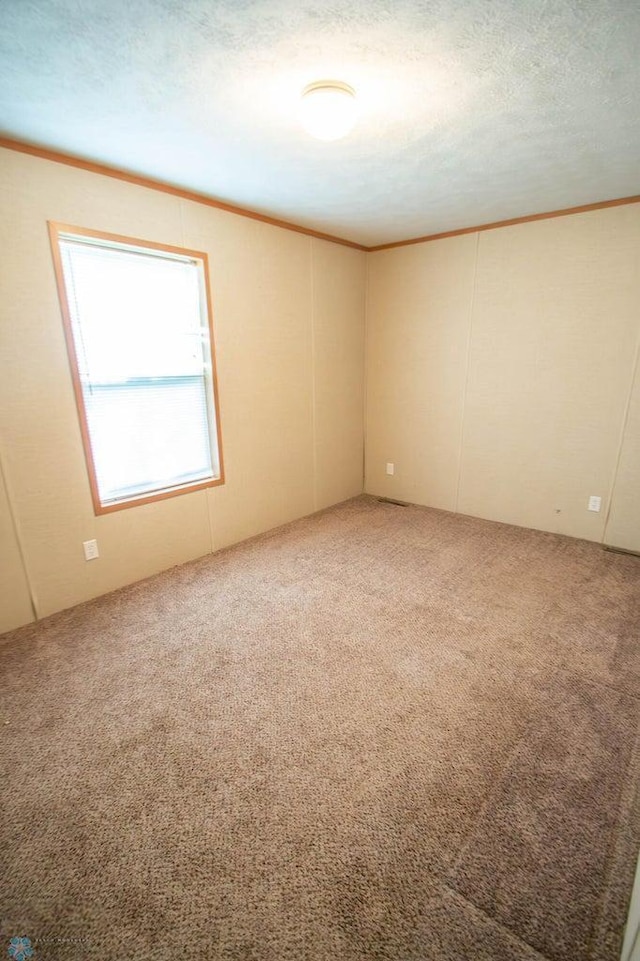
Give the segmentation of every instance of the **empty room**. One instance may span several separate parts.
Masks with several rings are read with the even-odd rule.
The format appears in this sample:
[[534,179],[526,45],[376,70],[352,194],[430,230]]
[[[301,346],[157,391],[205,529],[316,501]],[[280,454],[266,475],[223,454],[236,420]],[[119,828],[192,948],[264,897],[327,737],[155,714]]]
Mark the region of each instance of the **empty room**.
[[22,961],[640,961],[640,6],[630,0],[328,0],[3,0],[0,11],[0,749],[2,768],[0,851],[0,955]]

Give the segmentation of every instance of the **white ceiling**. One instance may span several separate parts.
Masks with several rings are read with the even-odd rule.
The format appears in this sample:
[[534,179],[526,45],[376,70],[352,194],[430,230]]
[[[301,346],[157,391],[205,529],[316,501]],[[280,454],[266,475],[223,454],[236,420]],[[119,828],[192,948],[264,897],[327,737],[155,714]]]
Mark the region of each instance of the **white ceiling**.
[[[640,193],[640,2],[634,0],[282,0],[0,0],[0,129],[5,135],[129,170],[369,246],[498,220]],[[313,140],[297,125],[299,93],[308,82],[327,78],[343,79],[357,89],[363,116],[349,138],[329,144]]]

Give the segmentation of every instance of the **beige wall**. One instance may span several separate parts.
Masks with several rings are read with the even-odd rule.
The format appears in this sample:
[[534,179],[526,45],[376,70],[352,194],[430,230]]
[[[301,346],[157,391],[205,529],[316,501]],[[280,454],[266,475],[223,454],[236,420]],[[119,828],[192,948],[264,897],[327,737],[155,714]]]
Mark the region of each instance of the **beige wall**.
[[[43,616],[354,495],[362,491],[362,441],[365,254],[155,191],[7,150],[0,150],[2,293],[0,300],[0,433],[6,482],[14,509],[11,514],[4,484],[0,485],[0,548],[2,552],[0,632],[32,619],[25,565],[39,617]],[[223,443],[227,481],[224,486],[97,517],[93,513],[67,359],[46,226],[47,219],[206,251],[209,255],[219,378]],[[98,538],[100,560],[84,562],[82,540]]]
[[[409,246],[370,255],[367,326],[367,360],[366,483],[369,492],[454,511],[456,506],[471,306],[477,241],[476,235],[465,235],[431,243]],[[395,476],[386,476],[386,463],[395,463]]]
[[[615,500],[611,501],[640,328],[640,205],[636,204],[503,228],[369,254],[367,342],[367,492],[530,527],[601,541],[609,506],[617,525],[636,529],[635,549],[640,551],[638,489],[640,392],[637,388],[629,419]],[[589,513],[586,502],[592,493],[603,498],[601,513]],[[395,462],[395,476],[385,475],[386,461]]]
[[33,618],[33,610],[31,604],[26,573],[15,526],[15,518],[11,509],[3,473],[0,469],[0,611],[2,612],[1,623],[5,631],[28,622]]
[[[604,541],[608,545],[636,552],[640,552],[640,359],[636,353],[635,374],[627,412],[615,479],[610,513],[605,530]],[[640,889],[638,895],[640,911]]]
[[[11,151],[0,150],[2,293],[0,300],[0,429],[2,464],[0,475],[0,632],[39,617],[196,557],[359,493],[362,489],[365,268],[368,275],[366,357],[366,488],[370,493],[640,549],[640,373],[634,372],[640,335],[640,205],[629,205],[367,254],[158,192]],[[61,323],[46,226],[47,219],[208,251],[210,262],[227,484],[96,518],[93,514]],[[84,562],[82,540],[98,539],[100,560]],[[604,498],[600,514],[586,511],[589,494]],[[388,460],[395,463],[395,476],[384,473]]]

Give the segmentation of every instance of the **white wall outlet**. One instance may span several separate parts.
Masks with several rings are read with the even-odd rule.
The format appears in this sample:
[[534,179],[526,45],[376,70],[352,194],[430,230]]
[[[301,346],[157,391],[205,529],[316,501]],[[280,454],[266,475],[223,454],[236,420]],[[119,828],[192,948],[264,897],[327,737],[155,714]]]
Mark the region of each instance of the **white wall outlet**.
[[394,475],[395,471],[395,467],[394,463],[388,462],[386,465],[386,474],[389,475]]
[[602,498],[596,495],[590,495],[588,505],[588,510],[594,512],[598,512],[601,510],[601,506]]
[[86,561],[99,558],[99,552],[97,543],[96,539],[83,542],[84,555]]

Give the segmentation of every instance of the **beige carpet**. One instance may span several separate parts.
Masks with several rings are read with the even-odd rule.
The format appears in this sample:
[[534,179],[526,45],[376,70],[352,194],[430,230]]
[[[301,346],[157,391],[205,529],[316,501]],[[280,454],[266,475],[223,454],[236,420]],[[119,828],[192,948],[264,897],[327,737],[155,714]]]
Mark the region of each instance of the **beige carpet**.
[[640,834],[638,774],[640,559],[603,551],[598,545],[426,509],[394,506],[361,498],[5,636],[0,644],[3,706],[2,957],[11,935],[30,936],[37,959],[288,961],[542,961],[614,961],[618,956]]

